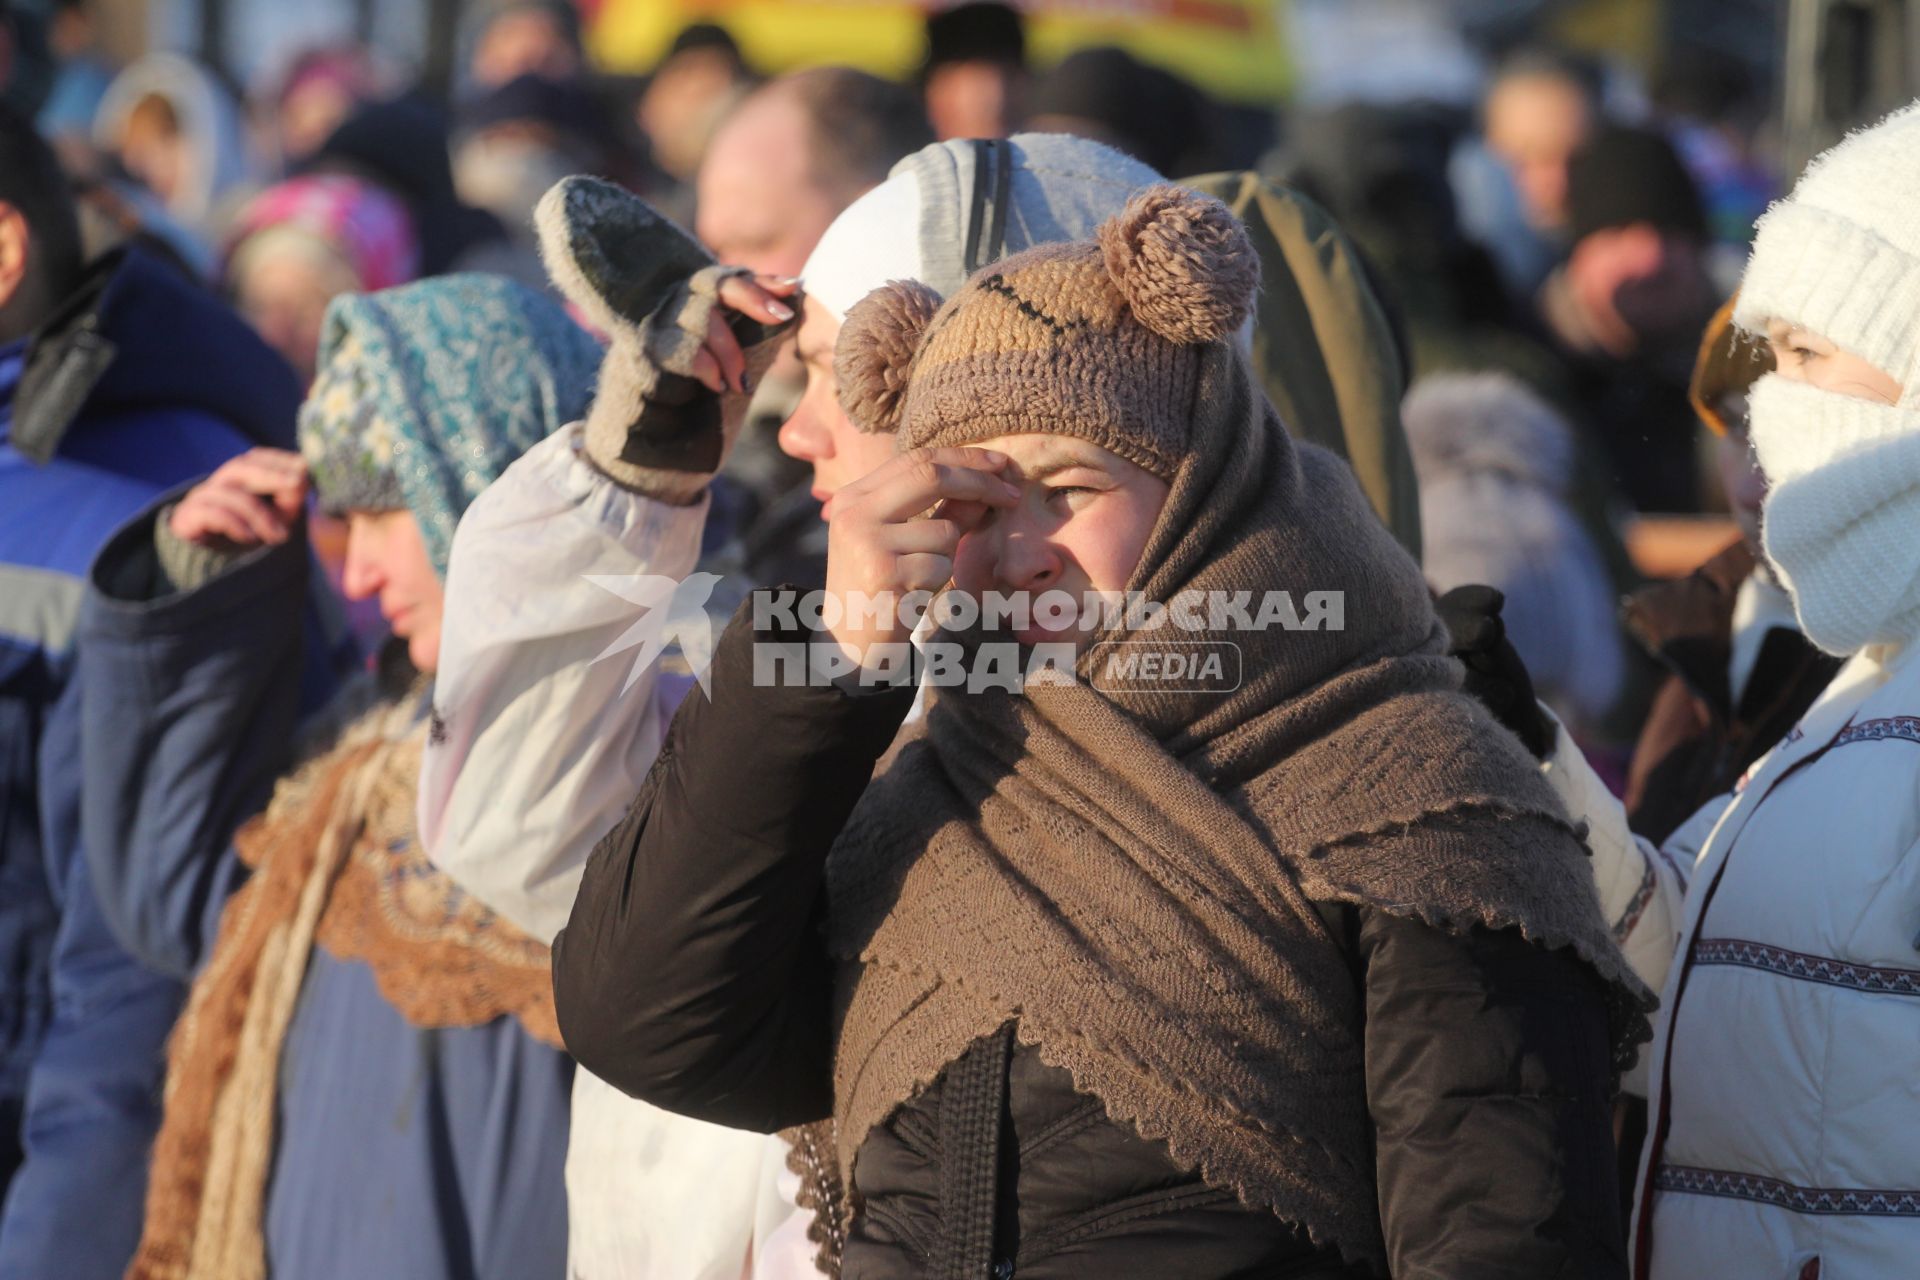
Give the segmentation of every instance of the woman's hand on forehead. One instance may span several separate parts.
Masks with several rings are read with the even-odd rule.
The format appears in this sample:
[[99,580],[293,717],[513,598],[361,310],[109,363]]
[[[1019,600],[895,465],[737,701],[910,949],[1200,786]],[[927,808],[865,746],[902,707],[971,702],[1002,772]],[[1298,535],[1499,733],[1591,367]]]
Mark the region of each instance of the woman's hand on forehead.
[[[918,449],[896,456],[868,475],[837,492],[829,525],[827,591],[842,602],[840,622],[830,632],[845,654],[864,667],[875,645],[906,643],[913,628],[899,616],[898,601],[913,592],[939,592],[953,576],[953,559],[960,540],[988,507],[1010,507],[1021,498],[1021,488],[1004,477],[1008,455],[991,449],[965,447]],[[858,597],[893,601],[893,607],[870,609],[850,607]]]
[[302,511],[311,485],[307,463],[300,453],[258,446],[226,462],[171,509],[168,526],[177,539],[199,546],[230,550],[285,543]]

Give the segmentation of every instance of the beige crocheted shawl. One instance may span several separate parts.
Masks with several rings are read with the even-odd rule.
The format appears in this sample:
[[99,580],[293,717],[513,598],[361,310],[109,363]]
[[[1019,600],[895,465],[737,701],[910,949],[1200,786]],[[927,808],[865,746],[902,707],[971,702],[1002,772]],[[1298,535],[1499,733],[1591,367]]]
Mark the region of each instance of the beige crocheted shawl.
[[313,946],[372,967],[381,994],[412,1023],[424,1027],[472,1026],[511,1014],[545,1043],[559,1046],[547,949],[480,905],[427,863],[413,835],[419,759],[428,727],[416,695],[378,705],[355,721],[331,747],[280,782],[266,811],[243,827],[234,845],[254,874],[225,907],[213,955],[196,982],[170,1044],[163,1124],[155,1145],[142,1240],[128,1274],[136,1280],[261,1280],[266,1270],[262,1225],[282,1049]]

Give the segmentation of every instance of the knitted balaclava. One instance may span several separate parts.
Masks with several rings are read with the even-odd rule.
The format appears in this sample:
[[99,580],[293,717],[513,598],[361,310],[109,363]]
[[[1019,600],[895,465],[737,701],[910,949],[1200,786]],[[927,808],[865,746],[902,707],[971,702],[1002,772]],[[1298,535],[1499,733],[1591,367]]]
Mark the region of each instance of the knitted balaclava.
[[1909,393],[1892,406],[1771,376],[1757,381],[1750,395],[1751,439],[1771,486],[1762,514],[1764,548],[1794,600],[1803,630],[1820,648],[1842,656],[1879,643],[1905,644],[1920,634],[1920,414],[1912,406],[1911,391],[1920,375],[1920,221],[1910,216],[1911,195],[1900,180],[1920,159],[1920,106],[1910,106],[1849,137],[1811,163],[1788,199],[1775,204],[1761,220],[1733,318],[1741,327],[1758,333],[1776,318],[1819,334],[1897,378]]
[[921,283],[897,282],[871,294],[849,311],[835,355],[841,402],[855,424],[868,431],[899,432],[901,448],[963,445],[1013,433],[1054,433],[1083,437],[1169,481],[1185,454],[1204,349],[1229,337],[1249,313],[1258,279],[1258,259],[1241,225],[1221,203],[1180,188],[1159,185],[1135,197],[1121,214],[1101,225],[1096,240],[1040,246],[975,275],[949,303]]
[[1887,372],[1910,388],[1920,376],[1920,220],[1912,213],[1918,192],[1906,183],[1920,159],[1920,103],[1893,113],[1872,127],[1855,132],[1811,162],[1787,199],[1775,203],[1757,224],[1753,251],[1742,279],[1734,319],[1742,328],[1763,332],[1768,320],[1778,318],[1817,333]]

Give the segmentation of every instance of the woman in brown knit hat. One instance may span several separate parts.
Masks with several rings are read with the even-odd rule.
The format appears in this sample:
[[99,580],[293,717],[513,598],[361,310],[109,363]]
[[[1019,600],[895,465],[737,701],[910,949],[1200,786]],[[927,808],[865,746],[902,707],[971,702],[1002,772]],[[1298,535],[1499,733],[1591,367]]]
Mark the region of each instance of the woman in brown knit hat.
[[[1416,567],[1369,511],[1349,470],[1321,449],[1291,443],[1234,347],[1258,280],[1246,234],[1219,203],[1168,186],[1144,193],[1092,241],[1035,248],[978,273],[947,303],[918,285],[889,285],[849,312],[836,359],[844,406],[861,426],[897,435],[897,458],[839,494],[830,535],[828,594],[841,602],[943,589],[937,632],[920,637],[929,707],[903,734],[915,680],[887,681],[912,627],[894,611],[828,610],[820,629],[765,592],[719,638],[705,696],[688,699],[630,816],[600,844],[554,955],[558,1015],[569,1047],[594,1073],[658,1106],[763,1131],[830,1120],[799,1145],[827,1254],[846,1277],[1611,1276],[1625,1274],[1607,1116],[1612,1075],[1644,1035],[1647,993],[1627,972],[1601,919],[1582,845],[1523,747],[1466,695]],[[1058,606],[1008,618],[956,602],[1050,593]],[[999,657],[1055,663],[1016,691]],[[822,681],[777,675],[810,640]],[[1134,611],[1088,607],[1115,590],[1147,603]]]

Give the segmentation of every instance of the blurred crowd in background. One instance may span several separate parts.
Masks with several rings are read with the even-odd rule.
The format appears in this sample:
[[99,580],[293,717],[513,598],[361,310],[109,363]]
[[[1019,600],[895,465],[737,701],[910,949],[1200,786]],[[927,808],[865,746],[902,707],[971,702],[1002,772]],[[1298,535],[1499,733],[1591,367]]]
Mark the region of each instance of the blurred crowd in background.
[[[1656,837],[1731,779],[1722,767],[1679,785],[1649,775],[1708,713],[1694,692],[1732,701],[1721,675],[1688,684],[1685,575],[1724,547],[1717,610],[1755,569],[1762,487],[1745,434],[1744,392],[1768,363],[1763,348],[1734,340],[1726,315],[1757,220],[1794,176],[1779,121],[1781,7],[1768,3],[1317,3],[1245,7],[1274,51],[1271,89],[1249,95],[1243,66],[1223,89],[1187,58],[1162,61],[1115,16],[1112,41],[1036,47],[1033,7],[974,2],[916,12],[916,63],[903,75],[880,75],[826,58],[764,57],[719,6],[680,22],[647,68],[603,66],[595,33],[640,1],[490,0],[428,6],[426,47],[397,57],[376,40],[330,39],[280,50],[238,78],[226,63],[109,27],[134,11],[156,32],[192,24],[176,13],[80,0],[13,0],[0,19],[0,100],[52,144],[78,208],[84,261],[124,246],[228,302],[306,387],[313,383],[330,303],[464,270],[500,275],[553,297],[534,232],[534,205],[563,176],[593,173],[638,193],[691,231],[721,263],[797,277],[834,218],[927,142],[1044,132],[1099,140],[1176,180],[1249,172],[1323,205],[1352,240],[1397,341],[1407,455],[1419,489],[1417,527],[1401,530],[1436,591],[1478,582],[1505,592],[1505,626],[1544,700]],[[808,481],[821,452],[782,432],[805,385],[798,359],[788,354],[770,370],[729,476],[755,578],[802,575],[822,536]],[[345,532],[316,512],[315,549],[338,581]],[[365,652],[378,648],[384,622],[364,599],[352,619]],[[1770,681],[1816,693],[1831,665]]]
[[[721,21],[686,24],[644,75],[597,69],[581,9],[566,0],[489,0],[460,9],[447,91],[435,92],[377,47],[348,41],[290,49],[241,92],[214,66],[160,49],[119,67],[105,58],[100,16],[85,2],[15,6],[9,98],[33,111],[76,184],[89,255],[132,237],[224,294],[306,380],[329,300],[454,270],[487,270],[545,288],[530,229],[533,204],[562,175],[596,173],[633,189],[693,230],[725,262],[794,275],[833,216],[922,140],[1060,131],[1107,142],[1171,176],[1254,169],[1323,203],[1358,244],[1389,303],[1412,378],[1484,374],[1420,401],[1408,424],[1428,501],[1429,566],[1438,585],[1531,573],[1554,588],[1510,591],[1512,618],[1554,701],[1617,769],[1645,702],[1649,670],[1609,617],[1645,570],[1671,575],[1704,557],[1727,524],[1631,520],[1635,514],[1749,514],[1758,504],[1734,443],[1701,427],[1687,392],[1705,324],[1736,283],[1754,220],[1782,186],[1771,4],[1631,6],[1613,21],[1630,39],[1569,44],[1568,6],[1295,5],[1272,70],[1290,103],[1232,100],[1119,44],[1089,45],[1042,64],[1017,7],[969,3],[929,13],[918,69],[901,81],[839,67],[769,78]],[[1515,489],[1539,505],[1551,543],[1490,534],[1485,511],[1513,520]],[[1646,23],[1680,32],[1645,58]],[[1485,564],[1488,556],[1545,555],[1538,566]]]

